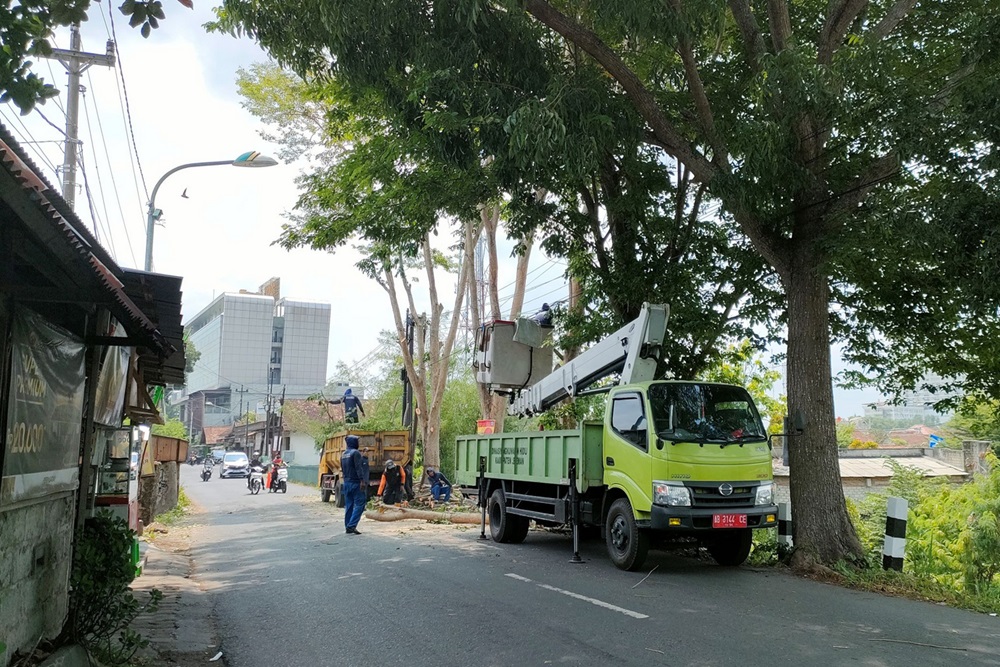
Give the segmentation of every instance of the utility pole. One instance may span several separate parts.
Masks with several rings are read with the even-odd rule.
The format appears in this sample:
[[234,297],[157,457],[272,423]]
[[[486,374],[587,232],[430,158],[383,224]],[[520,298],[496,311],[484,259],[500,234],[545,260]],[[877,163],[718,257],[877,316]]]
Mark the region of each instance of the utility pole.
[[[235,390],[240,394],[240,406],[237,421],[238,422],[242,421],[244,426],[244,432],[242,440],[242,444],[244,449],[246,448],[247,425],[243,408],[243,396],[247,391],[242,383],[239,390]],[[235,423],[234,425],[234,432],[235,430]]]
[[105,54],[99,54],[83,52],[79,25],[75,24],[70,27],[71,32],[69,49],[53,49],[49,57],[59,60],[66,68],[68,75],[67,102],[66,107],[67,123],[65,133],[66,137],[62,173],[62,195],[72,209],[75,202],[78,139],[79,99],[81,88],[81,76],[92,64],[115,67],[115,45],[112,40],[108,40]]
[[272,459],[276,450],[279,454],[282,449],[283,429],[283,408],[285,397],[286,386],[283,384],[281,397],[279,401],[279,408],[277,428],[277,443],[272,449]]
[[[266,401],[265,408],[265,424],[263,436],[263,445],[270,448],[270,427],[271,423],[273,375],[269,367],[268,376],[268,380]],[[270,452],[270,449],[264,450],[262,447],[262,453],[266,451]]]
[[[416,420],[414,419],[413,402],[413,387],[408,376],[405,366],[401,370],[401,378],[403,385],[403,402],[402,425],[408,427],[410,431],[410,439],[411,443],[415,441],[416,427]],[[413,358],[414,346],[414,320],[408,308],[406,313],[405,328],[405,336],[411,360]]]

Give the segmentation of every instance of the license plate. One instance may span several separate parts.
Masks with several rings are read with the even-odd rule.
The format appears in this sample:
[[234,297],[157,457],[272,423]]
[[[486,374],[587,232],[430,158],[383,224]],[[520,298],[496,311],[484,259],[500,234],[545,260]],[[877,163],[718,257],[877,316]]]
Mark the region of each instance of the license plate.
[[713,514],[712,528],[747,528],[747,514]]

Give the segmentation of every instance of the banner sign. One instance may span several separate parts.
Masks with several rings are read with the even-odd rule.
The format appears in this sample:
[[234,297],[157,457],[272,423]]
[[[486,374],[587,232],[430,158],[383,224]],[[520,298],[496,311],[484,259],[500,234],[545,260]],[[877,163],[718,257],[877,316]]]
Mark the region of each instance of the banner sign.
[[11,372],[3,477],[0,487],[0,503],[8,503],[77,488],[78,483],[78,466],[85,387],[85,345],[66,331],[52,324],[30,311],[21,308],[16,311],[12,319]]
[[[99,424],[116,428],[121,426],[123,420],[125,393],[128,375],[131,351],[130,347],[116,346],[109,346],[105,351],[103,363],[100,372],[95,402],[94,421]],[[124,327],[119,323],[115,323],[114,329],[110,335],[115,336],[124,336]]]

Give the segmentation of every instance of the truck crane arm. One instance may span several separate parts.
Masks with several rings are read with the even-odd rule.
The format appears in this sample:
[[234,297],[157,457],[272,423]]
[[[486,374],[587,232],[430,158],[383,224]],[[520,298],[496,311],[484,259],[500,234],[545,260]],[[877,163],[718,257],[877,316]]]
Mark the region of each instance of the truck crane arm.
[[515,390],[508,411],[511,415],[528,416],[548,409],[563,399],[577,395],[592,384],[614,373],[620,373],[620,384],[629,384],[657,379],[656,374],[669,313],[668,305],[645,303],[636,319],[531,385]]

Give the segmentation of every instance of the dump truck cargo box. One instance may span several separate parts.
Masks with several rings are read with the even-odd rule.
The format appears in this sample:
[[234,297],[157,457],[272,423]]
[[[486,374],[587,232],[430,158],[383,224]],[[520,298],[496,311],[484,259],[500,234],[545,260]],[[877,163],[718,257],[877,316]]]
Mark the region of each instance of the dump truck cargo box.
[[328,438],[324,445],[320,466],[320,476],[340,471],[341,457],[346,448],[346,437],[353,434],[359,438],[359,450],[367,448],[372,476],[381,475],[386,461],[392,459],[399,467],[412,463],[413,453],[408,431],[353,431],[349,430]]
[[463,486],[474,486],[478,483],[480,457],[486,456],[486,478],[569,486],[569,460],[578,460],[577,490],[582,493],[592,486],[601,486],[603,482],[602,440],[603,436],[603,423],[587,422],[579,429],[571,430],[520,432],[472,436],[462,436],[457,439],[456,466],[456,483]]

